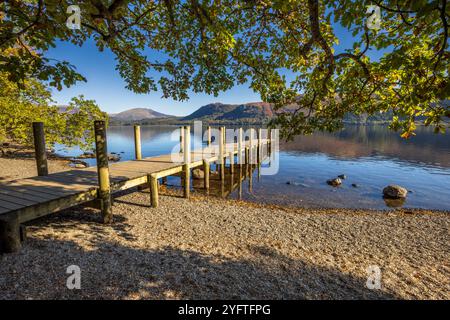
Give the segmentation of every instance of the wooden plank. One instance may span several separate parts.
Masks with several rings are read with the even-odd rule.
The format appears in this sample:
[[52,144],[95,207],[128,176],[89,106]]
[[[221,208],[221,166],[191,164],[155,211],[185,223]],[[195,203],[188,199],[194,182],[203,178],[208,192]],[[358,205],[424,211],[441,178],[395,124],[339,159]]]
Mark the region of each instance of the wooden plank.
[[19,214],[20,223],[26,222],[49,214],[58,211],[75,206],[76,205],[90,201],[91,201],[97,198],[97,190],[92,190],[71,195],[66,197],[60,198],[41,204],[20,209],[13,212]]
[[0,206],[7,209],[12,210],[14,210],[18,209],[23,208],[23,205],[19,205],[14,203],[10,203],[10,202],[4,200],[0,200]]
[[180,166],[173,168],[167,169],[157,172],[151,173],[154,175],[158,178],[159,178],[176,174],[182,172],[183,168],[181,164]]
[[4,208],[0,206],[0,214],[2,214],[10,211],[10,209]]
[[79,186],[84,187],[85,185],[88,189],[91,186],[97,186],[99,182],[93,180],[92,178],[88,180],[88,179],[81,178],[82,180],[81,179],[80,181],[80,177],[72,176],[66,176],[62,175],[58,176],[50,176],[50,175],[46,177],[46,180],[48,180],[56,182],[61,184],[65,186],[69,185],[74,186]]
[[46,187],[46,190],[49,190],[50,188],[56,192],[61,191],[68,191],[79,192],[86,191],[90,188],[88,188],[84,185],[70,185],[62,183],[59,183],[45,178],[48,178],[46,177],[38,177],[34,178],[30,178],[19,180],[17,181],[22,185],[28,185]]
[[0,194],[11,196],[20,199],[22,199],[37,202],[42,202],[50,199],[54,199],[54,197],[47,197],[43,198],[43,197],[33,192],[33,193],[28,190],[28,192],[18,192],[11,190],[0,190]]
[[55,182],[50,180],[43,181],[36,179],[32,178],[28,178],[26,179],[18,180],[11,184],[11,185],[22,186],[30,186],[41,187],[46,188],[46,192],[50,192],[47,190],[54,190],[55,192],[62,191],[68,191],[72,189],[68,188],[62,188],[65,186],[60,183]]
[[51,196],[47,194],[35,192],[34,190],[24,188],[20,189],[14,188],[13,187],[7,188],[2,188],[4,187],[0,188],[0,194],[4,194],[12,196],[17,198],[35,201],[42,201],[46,199],[54,199],[55,197],[56,196]]
[[69,194],[73,194],[74,192],[70,190],[59,190],[55,191],[54,189],[49,189],[44,186],[29,185],[21,184],[22,185],[16,184],[9,184],[5,186],[0,187],[4,190],[11,190],[15,191],[16,190],[19,192],[23,192],[24,188],[27,192],[29,191],[33,191],[33,193],[37,193],[44,197],[51,199],[53,199],[60,196],[65,196]]
[[143,177],[138,178],[116,183],[112,183],[111,186],[112,191],[115,192],[128,189],[136,186],[141,185],[148,182],[147,180],[147,176],[143,176]]
[[14,203],[18,205],[26,206],[31,205],[42,202],[43,201],[35,201],[27,199],[23,199],[0,193],[0,200],[9,202]]

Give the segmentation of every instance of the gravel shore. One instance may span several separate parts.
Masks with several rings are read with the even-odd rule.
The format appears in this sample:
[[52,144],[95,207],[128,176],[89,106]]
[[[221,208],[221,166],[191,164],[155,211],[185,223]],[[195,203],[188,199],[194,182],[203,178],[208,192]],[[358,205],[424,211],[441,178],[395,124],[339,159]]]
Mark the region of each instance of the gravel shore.
[[[132,190],[116,198],[114,206],[114,224],[101,225],[100,212],[95,209],[77,207],[28,223],[28,239],[20,253],[0,255],[0,299],[217,299],[450,299],[449,232],[449,213],[418,210],[379,211],[334,209],[291,209],[194,195],[190,200],[182,199],[176,191],[168,191],[160,197],[160,206],[155,209],[149,207],[149,192]],[[78,265],[81,271],[81,290],[68,290],[66,268],[71,265]],[[378,266],[381,270],[381,289],[376,290],[366,288],[368,266]],[[12,171],[6,169],[4,159],[0,158],[0,178]],[[25,175],[32,172],[24,169],[28,162],[22,162],[20,171]],[[18,166],[9,162],[8,167]]]

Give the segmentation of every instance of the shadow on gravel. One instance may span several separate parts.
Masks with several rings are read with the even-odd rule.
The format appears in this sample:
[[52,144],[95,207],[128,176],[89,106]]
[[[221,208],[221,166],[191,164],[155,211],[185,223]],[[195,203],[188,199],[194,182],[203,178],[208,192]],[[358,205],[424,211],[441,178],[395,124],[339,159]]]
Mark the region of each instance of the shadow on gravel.
[[[133,247],[133,236],[127,233],[127,219],[116,220],[110,227],[129,241],[127,246],[106,240],[104,226],[92,222],[95,217],[90,209],[81,209],[75,214],[66,213],[42,222],[54,228],[61,224],[66,227],[72,224],[84,233],[90,232],[96,234],[91,240],[84,240],[84,248],[71,241],[56,240],[53,236],[46,239],[29,239],[20,253],[0,256],[0,299],[30,298],[39,299],[170,299],[178,298],[191,299],[396,299],[394,295],[378,290],[368,290],[365,285],[366,279],[353,277],[335,270],[321,267],[282,255],[274,248],[242,244],[248,258],[229,258],[218,255],[208,255],[190,250],[183,250],[177,247],[161,247],[154,249],[144,249]],[[69,290],[66,286],[67,277],[66,270],[69,265],[78,265],[81,269],[81,290]]]

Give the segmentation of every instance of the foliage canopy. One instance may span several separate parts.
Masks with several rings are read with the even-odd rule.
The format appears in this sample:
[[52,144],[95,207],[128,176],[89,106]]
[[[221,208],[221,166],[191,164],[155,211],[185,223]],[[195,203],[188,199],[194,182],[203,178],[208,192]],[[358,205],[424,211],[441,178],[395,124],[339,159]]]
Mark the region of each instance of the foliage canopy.
[[37,121],[43,121],[45,128],[46,142],[49,147],[53,147],[57,143],[62,144],[68,147],[75,146],[79,146],[83,149],[91,149],[94,139],[92,125],[94,120],[107,118],[105,114],[101,111],[94,101],[85,99],[81,96],[72,99],[69,106],[63,112],[56,106],[51,105],[51,95],[47,88],[41,83],[34,79],[24,80],[22,90],[18,90],[16,83],[11,82],[4,73],[0,73],[0,141],[9,140],[28,146],[33,145],[32,122]]
[[[444,131],[450,116],[449,107],[441,102],[450,97],[449,68],[450,55],[448,39],[450,7],[446,0],[222,0],[81,0],[77,1],[57,0],[12,0],[3,2],[0,29],[0,49],[18,48],[20,56],[2,57],[0,71],[7,73],[11,81],[22,83],[30,74],[40,80],[49,81],[50,85],[60,88],[84,79],[67,61],[51,61],[44,54],[58,39],[80,45],[90,38],[94,40],[99,50],[109,49],[116,55],[117,69],[126,82],[129,89],[139,93],[161,89],[165,98],[188,99],[188,90],[213,94],[230,88],[237,83],[249,83],[252,89],[259,93],[262,99],[279,107],[280,113],[274,124],[281,125],[283,136],[290,137],[299,133],[311,133],[314,129],[331,130],[339,128],[346,113],[373,113],[393,111],[391,128],[402,130],[404,138],[413,134],[417,119],[424,119],[426,125],[433,125],[437,131]],[[65,25],[68,15],[65,8],[75,3],[81,7],[81,30],[70,30]],[[367,5],[378,5],[381,9],[381,22],[379,30],[368,29],[367,24]],[[338,36],[336,26],[347,29],[353,36],[353,47],[337,52]],[[166,58],[161,61],[153,59],[151,52],[163,52]],[[379,59],[371,59],[371,53],[381,50],[385,54]],[[149,69],[160,73],[156,78],[149,76]],[[35,49],[36,53],[30,52],[29,46]],[[285,73],[294,75],[286,79]]]

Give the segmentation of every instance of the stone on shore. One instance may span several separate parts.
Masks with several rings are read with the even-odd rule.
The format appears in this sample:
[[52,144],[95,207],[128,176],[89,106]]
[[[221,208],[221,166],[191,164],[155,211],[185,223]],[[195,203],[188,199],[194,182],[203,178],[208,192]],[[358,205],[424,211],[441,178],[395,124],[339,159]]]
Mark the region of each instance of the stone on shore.
[[77,161],[76,159],[71,161],[71,164],[73,168],[85,168],[89,167],[89,164],[88,163],[84,161],[78,160]]
[[200,169],[197,168],[192,171],[193,178],[196,179],[204,179],[204,171]]
[[398,185],[389,185],[383,189],[383,195],[388,198],[395,199],[402,198],[406,198],[408,192],[405,188]]
[[82,159],[84,158],[88,159],[86,158],[94,158],[97,156],[94,153],[90,152],[84,152],[83,154],[77,157],[78,158]]

